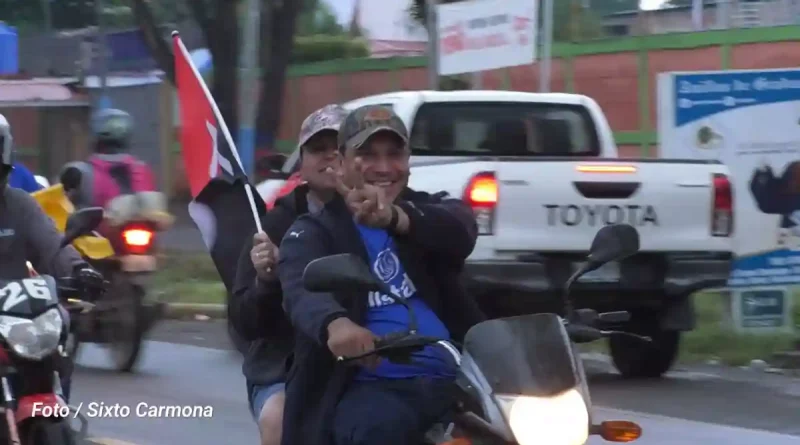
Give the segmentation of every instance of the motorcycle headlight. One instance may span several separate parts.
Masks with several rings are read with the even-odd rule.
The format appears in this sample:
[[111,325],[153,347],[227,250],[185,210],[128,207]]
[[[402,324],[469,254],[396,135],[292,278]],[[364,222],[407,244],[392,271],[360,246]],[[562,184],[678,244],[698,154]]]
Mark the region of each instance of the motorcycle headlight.
[[540,443],[551,445],[583,445],[588,440],[589,432],[589,418],[587,406],[579,391],[574,388],[555,396],[547,397],[538,397],[507,395],[495,395],[499,406],[502,410],[517,441],[521,445],[530,445]]
[[5,315],[0,317],[0,333],[14,352],[24,358],[32,360],[40,360],[55,351],[58,347],[63,327],[63,320],[58,308],[52,308],[32,320]]

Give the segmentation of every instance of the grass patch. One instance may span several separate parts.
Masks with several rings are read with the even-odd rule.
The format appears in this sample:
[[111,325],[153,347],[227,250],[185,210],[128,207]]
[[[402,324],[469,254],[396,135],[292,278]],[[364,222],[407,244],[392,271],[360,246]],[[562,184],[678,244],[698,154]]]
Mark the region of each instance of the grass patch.
[[181,253],[169,252],[161,257],[159,270],[154,277],[154,287],[161,295],[161,300],[170,303],[225,304],[225,289],[209,255],[205,253]]
[[[712,360],[718,360],[723,363],[736,366],[744,365],[755,359],[770,360],[774,353],[791,349],[798,338],[797,335],[785,334],[744,334],[735,332],[727,325],[728,311],[725,298],[720,293],[710,292],[693,295],[697,317],[697,325],[696,329],[683,335],[679,361],[683,363],[697,363]],[[607,342],[599,341],[588,345],[581,345],[581,350],[589,352],[599,352],[608,353]],[[800,327],[800,291],[794,294],[793,314],[795,325]]]
[[[786,334],[739,334],[729,329],[725,323],[727,311],[724,298],[719,293],[699,293],[694,296],[698,322],[696,330],[683,334],[680,361],[686,363],[694,363],[715,359],[730,365],[743,365],[754,359],[769,360],[774,352],[790,349],[797,337]],[[154,284],[156,291],[161,293],[162,301],[170,302],[212,304],[225,304],[225,290],[209,255],[205,253],[184,253],[168,252],[162,258],[159,272],[155,275]],[[599,341],[588,345],[581,345],[582,350],[608,353],[606,342]],[[800,326],[800,291],[794,294],[793,312],[796,325]]]
[[[769,360],[775,352],[790,349],[797,336],[789,334],[742,334],[734,332],[726,324],[727,315],[726,300],[720,293],[702,293],[694,296],[698,319],[697,329],[684,335],[680,359],[684,362],[696,362],[711,359],[717,359],[727,364],[734,365],[744,365],[755,359]],[[800,293],[794,293],[793,315],[795,325],[800,325]]]

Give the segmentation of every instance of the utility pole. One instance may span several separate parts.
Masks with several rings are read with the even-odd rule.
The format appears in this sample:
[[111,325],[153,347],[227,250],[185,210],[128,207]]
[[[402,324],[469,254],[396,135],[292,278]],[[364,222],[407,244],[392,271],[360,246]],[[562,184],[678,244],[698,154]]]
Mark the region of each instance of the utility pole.
[[[246,0],[244,15],[245,23],[241,39],[239,85],[239,126],[237,146],[245,171],[249,176],[253,175],[254,169],[255,147],[255,124],[258,100],[255,93],[258,88],[260,66],[259,61],[259,50],[261,11],[261,0]],[[268,2],[265,12],[268,23],[274,7],[273,2]]]
[[542,22],[543,33],[542,38],[542,55],[540,61],[540,92],[550,92],[551,62],[551,53],[553,37],[553,10],[554,0],[542,0],[541,4],[543,9]]
[[110,108],[111,104],[107,94],[108,51],[105,33],[104,5],[103,0],[95,0],[95,12],[97,25],[96,40],[96,52],[95,56],[99,66],[98,74],[100,86],[99,91],[99,98],[96,107],[100,109]]
[[426,10],[426,25],[428,37],[428,81],[430,90],[438,90],[439,53],[438,42],[439,38],[438,29],[438,17],[436,16],[437,0],[425,0]]
[[52,31],[52,14],[51,9],[50,0],[41,0],[42,7],[44,15],[45,25],[45,29],[49,36]]

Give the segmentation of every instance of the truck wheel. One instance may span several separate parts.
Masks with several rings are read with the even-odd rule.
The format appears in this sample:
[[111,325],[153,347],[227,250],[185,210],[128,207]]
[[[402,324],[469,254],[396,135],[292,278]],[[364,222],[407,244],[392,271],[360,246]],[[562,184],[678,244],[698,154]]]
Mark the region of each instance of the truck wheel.
[[648,319],[646,323],[634,319],[631,325],[624,330],[653,338],[652,342],[648,343],[624,336],[614,336],[609,339],[609,343],[612,360],[618,371],[626,378],[655,378],[660,377],[669,370],[676,360],[679,350],[681,333],[677,331],[667,331],[659,329],[657,320]]

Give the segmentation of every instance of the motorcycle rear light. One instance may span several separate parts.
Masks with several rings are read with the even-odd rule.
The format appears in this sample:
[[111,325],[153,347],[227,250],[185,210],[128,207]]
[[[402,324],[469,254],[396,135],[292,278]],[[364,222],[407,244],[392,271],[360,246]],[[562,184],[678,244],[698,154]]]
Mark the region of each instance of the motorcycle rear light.
[[475,215],[478,226],[478,235],[492,235],[495,216],[495,212],[499,197],[499,188],[494,172],[480,172],[471,178],[465,189],[462,199],[472,208]]
[[148,228],[140,227],[128,227],[123,230],[122,236],[126,249],[133,254],[144,254],[148,252],[152,245],[154,237],[153,231]]
[[732,185],[728,177],[723,174],[714,174],[712,178],[712,197],[711,232],[712,236],[719,237],[729,237],[733,234],[734,220],[733,197]]

